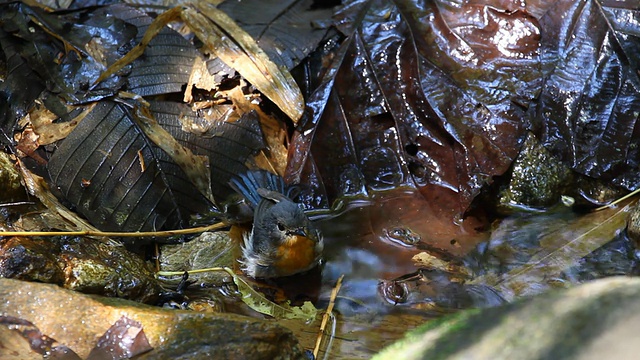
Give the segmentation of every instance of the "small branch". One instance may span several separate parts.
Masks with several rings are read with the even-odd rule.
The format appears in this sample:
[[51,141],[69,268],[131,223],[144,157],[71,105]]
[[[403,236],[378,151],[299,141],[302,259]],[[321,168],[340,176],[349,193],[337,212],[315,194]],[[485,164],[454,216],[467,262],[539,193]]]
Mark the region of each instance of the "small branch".
[[165,237],[188,234],[200,233],[209,231],[218,230],[227,226],[225,223],[220,222],[208,226],[192,228],[173,230],[146,232],[106,232],[89,230],[77,231],[0,231],[0,236],[26,236],[30,237],[37,236],[81,236],[104,237]]

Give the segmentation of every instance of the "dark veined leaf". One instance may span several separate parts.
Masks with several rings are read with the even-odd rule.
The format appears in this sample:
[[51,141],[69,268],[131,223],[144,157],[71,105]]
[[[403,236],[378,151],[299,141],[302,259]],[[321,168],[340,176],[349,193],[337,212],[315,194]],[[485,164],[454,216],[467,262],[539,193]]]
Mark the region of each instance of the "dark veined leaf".
[[[288,170],[288,180],[312,183],[319,191],[324,191],[330,202],[339,197],[364,195],[401,186],[416,187],[426,203],[420,214],[423,223],[435,219],[453,224],[460,218],[482,186],[494,176],[505,172],[518,152],[524,129],[524,109],[536,95],[535,80],[540,76],[538,53],[539,30],[536,20],[522,11],[504,11],[481,5],[450,6],[440,2],[375,0],[354,2],[343,12],[342,28],[349,37],[336,57],[333,68],[326,73],[324,82],[309,99],[303,125],[294,136]],[[433,234],[427,229],[422,238],[429,239]]]
[[[58,37],[72,44],[83,52],[85,56],[90,56],[89,62],[100,67],[89,70],[70,72],[74,76],[83,75],[83,83],[86,88],[96,79],[105,68],[123,56],[130,49],[141,40],[153,19],[141,11],[124,4],[114,4],[109,6],[80,10],[56,17],[50,15],[43,24]],[[137,59],[126,72],[119,75],[126,75],[126,85],[121,82],[114,90],[123,89],[144,96],[176,92],[181,92],[183,87],[187,82],[198,53],[192,44],[172,29],[164,26],[150,43],[144,57]],[[118,28],[128,26],[128,34],[118,34]],[[106,19],[110,19],[119,26],[112,25]]]
[[637,122],[640,118],[640,21],[640,12],[636,1],[563,0],[556,2],[540,21],[545,31],[541,39],[544,82],[539,104],[534,110],[533,115],[536,132],[543,144],[575,170],[589,176],[613,182],[633,190],[640,186],[640,127]]
[[76,210],[101,229],[130,231],[180,228],[188,220],[190,215],[207,211],[210,207],[209,201],[198,191],[185,172],[172,158],[149,139],[134,119],[133,110],[125,105],[110,101],[101,101],[60,145],[49,161],[49,171],[51,180],[66,199],[76,206]]
[[[78,102],[88,98],[97,98],[101,96],[112,95],[123,84],[116,79],[92,90],[88,91],[92,78],[96,77],[107,62],[114,61],[122,55],[118,50],[135,36],[136,28],[112,16],[106,16],[106,7],[90,10],[82,10],[62,15],[47,13],[38,8],[32,8],[24,4],[15,3],[2,5],[2,11],[4,18],[3,27],[12,37],[13,42],[30,69],[38,75],[30,81],[38,80],[43,88],[69,102]],[[8,90],[14,92],[24,90],[19,86]],[[18,70],[11,68],[10,73]]]
[[[41,72],[53,64],[53,56],[58,50],[55,44],[40,42],[45,36],[41,33],[32,34],[29,30],[29,15],[30,10],[27,6],[17,3],[3,5],[0,19],[0,62],[4,67],[6,74],[0,85],[0,126],[10,137],[18,119],[26,114],[34,101],[46,88],[43,78],[47,78]],[[5,142],[9,139],[2,138],[1,142]]]
[[251,157],[266,147],[258,117],[255,112],[246,113],[237,120],[222,118],[214,123],[209,123],[202,117],[196,116],[187,105],[179,103],[155,101],[150,104],[150,108],[158,121],[174,138],[184,146],[192,150],[194,154],[206,156],[209,160],[211,179],[211,188],[214,199],[218,204],[236,192],[228,185],[231,178],[248,170],[247,163],[251,161]]
[[[192,44],[172,29],[164,27],[154,38],[146,49],[145,56],[137,59],[132,65],[131,72],[127,75],[128,91],[144,96],[177,92],[181,92],[188,81],[197,56],[200,56]],[[140,41],[153,19],[140,11],[122,4],[109,6],[108,11],[112,11],[118,18],[137,27],[136,44]]]
[[313,8],[315,1],[311,0],[292,0],[282,1],[246,0],[241,2],[237,1],[225,1],[217,7],[236,21],[245,31],[250,34],[274,62],[289,69],[294,68],[315,49],[326,34],[332,19],[333,9],[329,8]]
[[6,79],[0,85],[0,110],[4,115],[0,124],[5,132],[10,133],[14,130],[16,120],[25,115],[33,102],[39,96],[45,99],[49,108],[68,121],[63,103],[75,103],[96,100],[115,94],[119,89],[126,89],[144,96],[182,91],[183,86],[188,82],[190,73],[198,53],[191,43],[170,28],[163,28],[157,37],[153,39],[145,56],[134,62],[123,75],[128,77],[114,77],[90,89],[92,83],[108,65],[120,58],[141,38],[152,19],[140,11],[123,4],[94,8],[88,8],[62,13],[49,13],[17,2],[1,5],[0,49],[4,55],[7,70]]
[[[232,176],[246,171],[253,155],[266,147],[256,113],[250,112],[235,121],[222,121],[210,123],[199,117],[185,104],[155,101],[150,104],[150,113],[143,117],[127,105],[106,100],[99,103],[60,144],[49,161],[49,172],[55,188],[83,215],[101,230],[138,231],[182,228],[191,216],[210,211],[213,199],[218,205],[234,193],[228,184]],[[206,167],[196,165],[202,158],[206,159]],[[203,177],[207,179],[205,190],[202,181]],[[157,125],[143,123],[156,120]],[[153,120],[145,118],[153,114]],[[150,131],[150,127],[162,126]]]
[[[18,52],[11,36],[0,29],[0,48],[6,60],[6,68],[11,69],[0,84],[0,128],[10,135],[18,119],[26,114],[34,101],[44,89],[44,85],[40,80],[38,75],[29,66],[27,62]],[[10,140],[2,137],[0,141],[4,143]],[[23,91],[15,91],[19,88],[23,88]]]

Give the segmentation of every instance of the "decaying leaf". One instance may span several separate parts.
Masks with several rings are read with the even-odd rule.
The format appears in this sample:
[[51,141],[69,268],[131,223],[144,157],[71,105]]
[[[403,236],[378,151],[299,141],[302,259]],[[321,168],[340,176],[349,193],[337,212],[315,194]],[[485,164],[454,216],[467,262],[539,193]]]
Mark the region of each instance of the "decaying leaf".
[[203,22],[203,18],[195,12],[190,11],[182,18],[189,24],[192,31],[207,45],[209,49],[223,61],[234,68],[263,94],[271,100],[296,123],[300,118],[304,109],[304,98],[293,78],[287,70],[282,69],[275,64],[258,45],[256,41],[223,12],[210,4],[202,1],[197,3],[196,9],[204,14],[213,24],[209,22]]
[[[418,190],[424,201],[419,217],[459,226],[465,212],[482,187],[506,171],[517,154],[524,131],[524,109],[538,94],[534,83],[540,76],[538,52],[539,28],[536,20],[525,12],[502,10],[478,4],[455,5],[445,2],[373,0],[353,2],[342,15],[341,30],[348,36],[321,84],[309,99],[305,116],[293,137],[287,173],[289,182],[311,183],[319,193],[324,192],[329,204],[341,197],[368,196],[373,192],[406,187]],[[420,235],[428,242],[438,229],[433,228]],[[512,34],[504,50],[504,34]]]
[[418,268],[424,268],[430,270],[437,270],[445,272],[452,273],[468,277],[472,277],[472,272],[468,269],[463,266],[456,265],[436,257],[426,252],[422,252],[413,256],[412,260]]
[[539,250],[523,264],[516,267],[504,274],[491,274],[479,277],[473,280],[471,284],[476,284],[492,286],[507,300],[511,300],[517,297],[534,294],[540,291],[541,287],[546,287],[545,283],[559,277],[562,272],[577,264],[579,260],[610,241],[619,232],[624,229],[628,214],[633,204],[628,203],[624,206],[592,213],[579,217],[563,226],[559,226],[551,232],[545,234],[540,240]]
[[186,105],[180,103],[156,101],[150,103],[153,114],[163,128],[182,145],[192,150],[194,154],[207,157],[209,160],[212,194],[217,205],[226,200],[230,195],[235,193],[228,184],[232,176],[246,171],[253,162],[252,157],[256,155],[266,146],[257,113],[250,111],[235,119],[239,114],[235,111],[231,114],[220,119],[212,120],[205,116],[200,116]]
[[[134,111],[131,118],[139,127],[143,131],[144,135],[158,147],[164,151],[181,169],[190,181],[200,193],[204,195],[209,201],[214,202],[213,196],[211,190],[211,180],[209,174],[209,161],[208,157],[195,155],[188,148],[181,145],[172,135],[159,125],[147,106],[138,105],[134,105]],[[142,171],[146,170],[143,167]]]
[[62,205],[49,189],[48,185],[43,178],[32,173],[21,164],[20,169],[21,177],[27,190],[34,196],[39,199],[41,203],[47,207],[52,213],[57,214],[63,219],[67,221],[67,227],[60,230],[81,231],[96,231],[98,230],[82,218]]
[[53,358],[61,360],[79,360],[81,359],[74,351],[63,345],[59,345],[56,340],[42,333],[34,324],[29,321],[11,316],[0,316],[0,355],[4,359],[20,358],[29,359],[41,356],[49,358]]
[[301,116],[304,106],[304,101],[301,93],[297,85],[288,71],[280,68],[272,61],[257,44],[254,39],[241,28],[223,12],[211,4],[203,1],[171,9],[159,15],[136,47],[124,57],[112,65],[97,79],[96,83],[103,81],[143,54],[148,44],[169,22],[180,19],[187,23],[190,29],[205,45],[209,50],[227,64],[236,70],[262,93],[271,100],[296,123]]
[[128,359],[149,351],[153,349],[148,340],[140,323],[125,316],[122,316],[99,338],[95,346],[88,355],[88,359]]
[[326,8],[315,6],[318,1],[310,0],[274,0],[270,1],[260,0],[245,0],[241,1],[225,1],[217,7],[235,20],[245,31],[255,39],[257,43],[274,62],[279,65],[291,70],[314,51],[327,32],[332,20],[334,9],[330,7]]
[[269,300],[262,294],[255,290],[250,286],[241,278],[230,270],[226,271],[233,276],[233,280],[242,295],[242,301],[254,310],[273,317],[276,319],[301,319],[305,321],[312,321],[316,316],[318,311],[311,302],[306,301],[301,307],[285,305],[279,305]]
[[[26,119],[30,123],[34,130],[39,135],[38,142],[39,145],[46,145],[54,143],[65,138],[75,127],[93,108],[94,104],[90,104],[84,108],[84,110],[70,121],[64,122],[54,122],[60,118],[43,106],[36,106]],[[26,126],[26,124],[19,124],[22,126]]]

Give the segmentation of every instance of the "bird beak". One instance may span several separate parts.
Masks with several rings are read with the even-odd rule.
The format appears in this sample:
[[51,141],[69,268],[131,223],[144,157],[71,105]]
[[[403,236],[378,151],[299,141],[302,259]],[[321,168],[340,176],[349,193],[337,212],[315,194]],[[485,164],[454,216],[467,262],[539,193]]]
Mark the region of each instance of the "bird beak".
[[310,239],[316,242],[318,241],[316,234],[313,232],[309,232],[307,228],[300,228],[292,230],[289,234],[291,235],[295,235],[305,237]]

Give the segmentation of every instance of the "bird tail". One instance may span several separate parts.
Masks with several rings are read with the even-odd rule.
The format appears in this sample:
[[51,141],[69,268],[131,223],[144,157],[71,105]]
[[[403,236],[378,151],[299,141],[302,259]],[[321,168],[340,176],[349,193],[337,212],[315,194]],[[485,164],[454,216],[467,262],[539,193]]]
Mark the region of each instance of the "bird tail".
[[248,172],[234,176],[230,181],[229,184],[231,188],[241,195],[255,208],[262,198],[258,191],[261,188],[279,193],[288,196],[289,190],[282,177],[271,173],[265,170],[249,170]]

